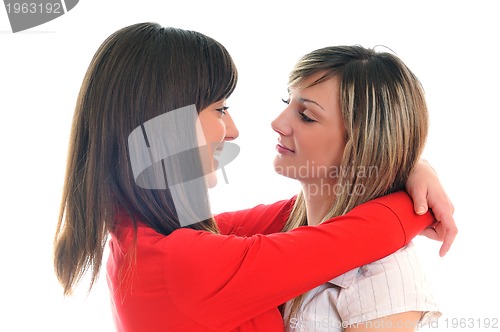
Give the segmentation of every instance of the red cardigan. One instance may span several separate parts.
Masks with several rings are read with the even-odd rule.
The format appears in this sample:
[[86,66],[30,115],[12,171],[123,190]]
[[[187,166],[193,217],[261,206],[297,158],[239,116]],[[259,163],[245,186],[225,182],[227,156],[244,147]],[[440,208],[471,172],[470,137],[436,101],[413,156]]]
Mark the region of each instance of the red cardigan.
[[133,230],[129,220],[121,220],[120,225],[111,235],[107,274],[113,305],[114,318],[118,331],[143,331],[147,332],[166,331],[198,332],[209,331],[251,331],[256,332],[283,331],[283,322],[277,307],[288,300],[354,268],[384,257],[402,247],[433,221],[430,213],[420,217],[414,214],[411,199],[404,193],[395,193],[358,206],[347,214],[327,221],[317,226],[304,226],[286,233],[278,233],[290,211],[292,200],[281,201],[270,205],[260,205],[248,210],[221,214],[216,218],[222,233],[231,235],[221,235],[181,228],[168,236],[161,235],[143,224],[139,225],[137,233],[136,262],[129,261],[132,246]]

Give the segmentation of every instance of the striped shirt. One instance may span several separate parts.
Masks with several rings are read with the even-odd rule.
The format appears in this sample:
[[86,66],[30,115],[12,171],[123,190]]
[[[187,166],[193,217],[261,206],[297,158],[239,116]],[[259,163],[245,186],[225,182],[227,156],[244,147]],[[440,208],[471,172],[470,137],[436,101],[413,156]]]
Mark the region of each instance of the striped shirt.
[[[393,314],[411,311],[420,311],[424,313],[417,327],[427,325],[441,316],[429,281],[426,277],[418,257],[414,243],[410,242],[406,247],[382,259],[352,270],[306,293],[297,315],[290,319],[290,324],[285,325],[285,331],[290,332],[306,331],[311,332],[339,332],[344,330],[347,326],[376,319]],[[289,313],[291,300],[285,305],[285,313]]]

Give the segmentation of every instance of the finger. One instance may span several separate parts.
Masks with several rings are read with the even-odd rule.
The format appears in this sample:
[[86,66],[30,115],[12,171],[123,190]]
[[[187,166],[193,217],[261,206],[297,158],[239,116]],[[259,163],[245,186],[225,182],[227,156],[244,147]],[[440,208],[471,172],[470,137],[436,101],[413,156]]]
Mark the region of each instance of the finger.
[[445,232],[442,245],[439,253],[441,257],[445,256],[446,254],[450,249],[458,233],[458,231],[456,227],[446,228]]
[[415,201],[414,205],[415,213],[419,215],[423,215],[424,214],[428,211],[428,207],[425,201],[421,201],[419,202]]
[[440,222],[435,226],[437,233],[441,235],[441,240],[443,243],[440,249],[439,253],[441,257],[445,256],[450,249],[453,243],[458,232],[458,230],[452,214],[453,212],[453,207],[444,212],[439,211],[439,213],[435,213],[436,219]]
[[414,210],[416,214],[421,215],[425,214],[426,213],[428,209],[427,198],[427,194],[426,190],[414,190],[410,193],[409,193],[412,198],[414,205]]

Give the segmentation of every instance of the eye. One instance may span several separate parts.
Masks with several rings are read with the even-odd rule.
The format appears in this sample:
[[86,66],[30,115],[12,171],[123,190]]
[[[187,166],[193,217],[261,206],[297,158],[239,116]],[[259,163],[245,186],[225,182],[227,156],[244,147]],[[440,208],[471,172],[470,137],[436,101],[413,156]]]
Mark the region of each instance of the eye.
[[302,112],[298,112],[301,117],[301,120],[305,122],[312,123],[317,121],[312,119],[311,118],[304,114],[303,110]]
[[282,102],[288,105],[289,105],[290,101],[289,97],[288,99],[283,99],[283,98],[280,100],[284,101]]
[[226,111],[229,107],[227,106],[223,106],[225,107],[218,108],[215,110],[221,113],[223,117],[225,114],[226,116]]

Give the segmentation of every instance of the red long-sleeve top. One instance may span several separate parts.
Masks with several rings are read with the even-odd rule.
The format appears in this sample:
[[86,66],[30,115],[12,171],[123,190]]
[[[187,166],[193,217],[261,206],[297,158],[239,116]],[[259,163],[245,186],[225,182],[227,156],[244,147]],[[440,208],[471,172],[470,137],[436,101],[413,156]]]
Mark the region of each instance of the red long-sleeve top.
[[211,331],[250,331],[254,332],[283,331],[283,321],[277,307],[288,300],[354,268],[384,257],[402,247],[433,221],[430,213],[420,217],[414,214],[411,199],[404,193],[397,193],[368,202],[353,209],[346,215],[329,220],[317,226],[304,226],[286,233],[279,233],[289,213],[294,200],[281,201],[270,205],[260,205],[248,210],[221,214],[216,217],[222,235],[188,229],[179,229],[165,237],[140,222],[138,227],[135,261],[128,259],[132,254],[133,228],[130,220],[120,220],[119,225],[111,234],[107,274],[111,294],[115,322],[118,331],[143,331],[147,332],[166,331],[198,332]]

